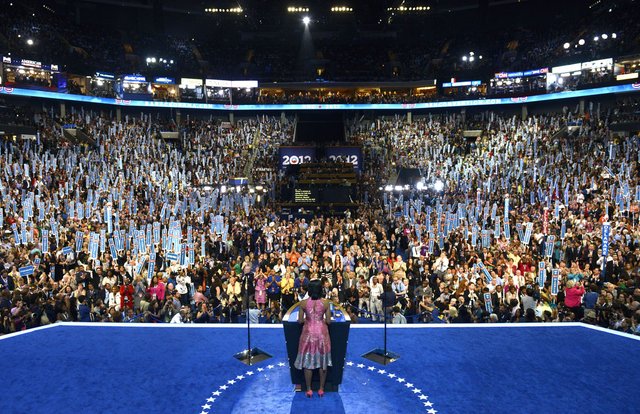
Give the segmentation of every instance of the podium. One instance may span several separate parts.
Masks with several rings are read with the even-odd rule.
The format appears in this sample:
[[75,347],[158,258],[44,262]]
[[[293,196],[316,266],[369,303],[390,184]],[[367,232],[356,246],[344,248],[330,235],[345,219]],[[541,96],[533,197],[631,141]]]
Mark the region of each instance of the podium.
[[[331,352],[332,366],[327,369],[327,376],[324,390],[330,392],[337,392],[342,381],[350,324],[350,317],[343,308],[338,305],[331,304],[332,312],[332,321],[328,326],[331,343]],[[303,325],[298,323],[299,302],[291,307],[283,317],[283,321],[288,359],[292,384],[297,386],[305,384],[305,382],[303,370],[296,369],[294,365],[296,358]],[[318,389],[319,377],[318,370],[314,370],[312,385],[314,389]]]

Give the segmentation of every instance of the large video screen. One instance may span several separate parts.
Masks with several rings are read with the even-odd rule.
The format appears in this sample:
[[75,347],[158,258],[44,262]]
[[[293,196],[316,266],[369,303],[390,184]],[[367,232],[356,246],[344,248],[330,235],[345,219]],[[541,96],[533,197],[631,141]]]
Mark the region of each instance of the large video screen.
[[305,147],[283,146],[279,147],[279,160],[280,168],[284,170],[288,169],[290,167],[306,163],[316,162],[316,147]]
[[326,155],[329,160],[335,162],[344,162],[353,164],[354,168],[361,172],[363,166],[363,162],[362,151],[361,147],[326,147]]

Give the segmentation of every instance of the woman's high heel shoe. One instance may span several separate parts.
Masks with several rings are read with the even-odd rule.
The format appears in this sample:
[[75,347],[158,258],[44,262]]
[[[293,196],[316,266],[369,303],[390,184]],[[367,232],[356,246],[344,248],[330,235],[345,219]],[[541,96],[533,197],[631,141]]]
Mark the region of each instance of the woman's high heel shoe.
[[313,394],[311,390],[307,390],[305,394],[307,398],[312,398],[312,396]]
[[318,392],[318,396],[322,398],[324,395],[324,391],[323,389],[319,389]]

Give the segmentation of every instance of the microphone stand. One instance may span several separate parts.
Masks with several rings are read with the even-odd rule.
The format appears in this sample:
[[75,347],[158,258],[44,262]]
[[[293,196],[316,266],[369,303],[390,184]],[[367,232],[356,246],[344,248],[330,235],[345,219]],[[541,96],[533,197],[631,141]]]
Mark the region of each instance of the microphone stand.
[[384,365],[390,364],[400,358],[400,355],[392,352],[388,351],[387,344],[387,306],[386,292],[383,292],[382,298],[383,306],[384,323],[383,330],[383,348],[376,348],[362,355],[365,358],[377,363]]
[[244,285],[245,293],[244,298],[246,305],[247,338],[247,349],[233,355],[237,359],[241,362],[249,366],[270,358],[273,356],[256,347],[252,349],[251,346],[250,311],[249,300],[249,274],[245,275]]

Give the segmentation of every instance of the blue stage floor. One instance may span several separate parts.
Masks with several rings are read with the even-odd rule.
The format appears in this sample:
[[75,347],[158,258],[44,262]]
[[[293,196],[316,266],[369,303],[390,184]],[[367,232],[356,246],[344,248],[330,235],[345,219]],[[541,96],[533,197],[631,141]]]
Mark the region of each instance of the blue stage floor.
[[383,368],[360,357],[363,353],[382,345],[382,329],[375,325],[355,326],[351,329],[344,380],[339,393],[329,393],[323,398],[305,399],[303,393],[294,393],[290,383],[282,328],[262,326],[252,331],[253,344],[275,356],[250,368],[231,357],[246,347],[246,328],[220,325],[197,326],[118,324],[65,324],[0,338],[0,413],[173,413],[332,413],[511,413],[640,413],[636,392],[640,389],[640,339],[577,324],[438,326],[392,327],[389,331],[389,349],[401,355],[399,360]]

